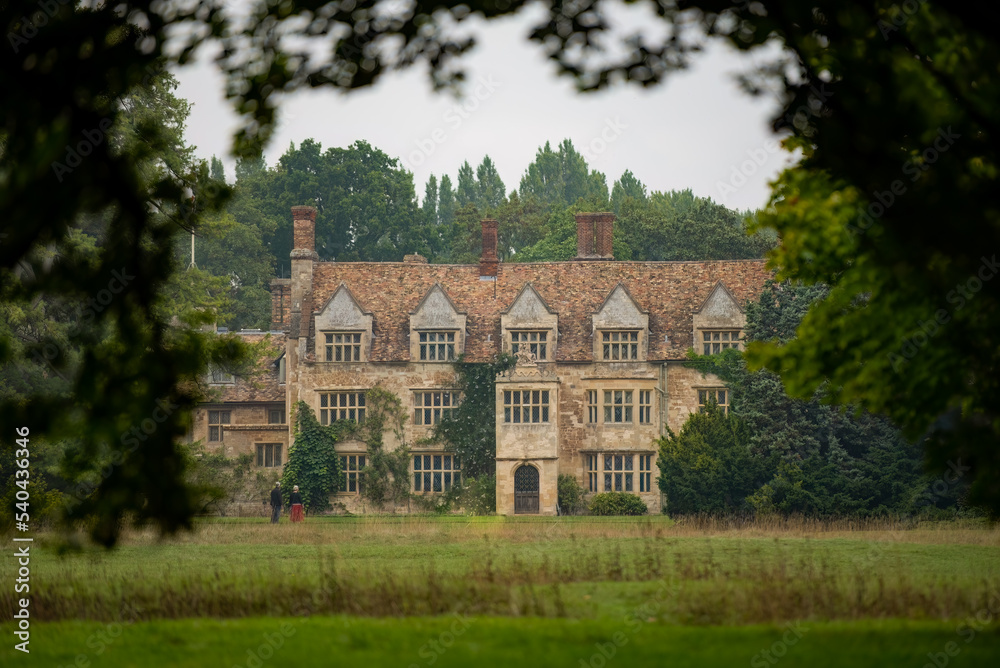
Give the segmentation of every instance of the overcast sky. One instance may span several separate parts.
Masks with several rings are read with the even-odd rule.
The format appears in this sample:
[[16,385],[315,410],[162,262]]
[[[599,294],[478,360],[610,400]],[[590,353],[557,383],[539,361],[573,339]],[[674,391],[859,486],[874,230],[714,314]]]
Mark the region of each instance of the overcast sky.
[[[463,59],[468,79],[463,99],[432,91],[424,65],[384,77],[377,86],[346,95],[330,91],[298,93],[284,101],[279,128],[265,155],[271,166],[291,144],[313,137],[325,147],[345,147],[362,138],[397,159],[413,174],[417,196],[422,199],[428,175],[449,173],[454,184],[459,166],[467,159],[474,169],[487,153],[495,162],[508,192],[517,188],[524,171],[542,144],[570,138],[592,167],[606,174],[609,188],[628,168],[653,192],[690,188],[697,194],[739,209],[762,207],[769,197],[767,184],[788,161],[784,153],[773,151],[774,136],[768,125],[779,104],[773,96],[751,97],[739,88],[734,75],[752,69],[756,60],[716,42],[696,60],[690,70],[670,76],[666,83],[649,90],[624,84],[600,93],[577,94],[570,79],[559,77],[539,47],[525,39],[538,14],[530,10],[504,21],[470,23],[479,45]],[[186,136],[200,157],[222,156],[229,180],[233,179],[233,162],[229,150],[237,120],[223,96],[223,82],[211,62],[176,70],[180,84],[178,94],[193,103]],[[644,21],[630,9],[621,14],[625,21]]]

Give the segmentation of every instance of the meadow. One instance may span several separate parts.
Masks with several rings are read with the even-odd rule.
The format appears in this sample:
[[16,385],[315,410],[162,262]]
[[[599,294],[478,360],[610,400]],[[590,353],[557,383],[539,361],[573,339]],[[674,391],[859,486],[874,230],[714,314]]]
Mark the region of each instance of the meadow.
[[[32,558],[32,660],[47,665],[127,665],[242,666],[325,665],[331,657],[379,666],[528,665],[602,666],[615,661],[637,665],[774,665],[787,655],[789,664],[827,665],[850,654],[855,665],[995,665],[1000,658],[1000,530],[979,524],[932,523],[697,520],[677,523],[665,518],[317,517],[297,526],[242,519],[202,521],[193,532],[161,540],[151,531],[129,530],[116,550],[62,551],[57,536],[40,536]],[[0,592],[1,609],[13,609],[12,587]],[[9,642],[0,651],[4,663],[15,655]],[[4,555],[4,573],[13,573],[13,559]]]

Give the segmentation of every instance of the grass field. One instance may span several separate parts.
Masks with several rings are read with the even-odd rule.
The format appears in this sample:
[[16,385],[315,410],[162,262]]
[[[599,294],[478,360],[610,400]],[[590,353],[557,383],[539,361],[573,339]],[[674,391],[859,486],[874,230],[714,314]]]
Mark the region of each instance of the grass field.
[[[94,549],[60,555],[55,537],[40,537],[32,554],[32,665],[69,665],[82,655],[96,666],[181,665],[186,666],[327,665],[326,657],[349,657],[373,666],[532,665],[597,666],[616,661],[638,665],[795,665],[829,665],[851,654],[851,665],[936,665],[998,665],[1000,661],[1000,531],[977,525],[824,524],[811,522],[730,524],[708,522],[676,524],[665,518],[435,518],[366,517],[315,519],[298,526],[247,521],[200,522],[195,533],[160,541],[151,532],[129,531],[120,547],[110,554]],[[0,610],[13,609],[12,586],[0,591]],[[17,655],[9,641],[0,650],[0,661]],[[2,564],[5,575],[16,570],[7,550]],[[0,626],[9,639],[9,623]]]

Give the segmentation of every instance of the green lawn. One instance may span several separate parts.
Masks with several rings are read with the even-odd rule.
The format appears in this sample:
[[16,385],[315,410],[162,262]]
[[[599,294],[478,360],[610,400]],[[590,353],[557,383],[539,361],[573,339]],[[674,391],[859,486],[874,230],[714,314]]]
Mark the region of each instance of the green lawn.
[[932,661],[928,654],[963,668],[995,666],[1000,658],[1000,636],[995,625],[973,634],[956,632],[957,623],[884,621],[804,623],[788,626],[682,627],[635,622],[495,617],[378,619],[337,616],[308,618],[251,618],[236,620],[162,620],[115,627],[97,623],[63,622],[39,626],[32,638],[30,655],[17,662],[9,642],[0,649],[0,663],[6,665],[70,666],[75,665],[102,667],[150,666],[244,668],[264,666],[350,666],[406,668],[429,666],[444,668],[514,666],[518,668],[602,666],[690,666],[699,668],[774,665],[768,658],[787,666],[877,668],[904,666],[919,668]]
[[[761,653],[776,644],[786,665],[926,665],[934,656],[955,666],[1000,665],[1000,642],[993,616],[1000,613],[1000,531],[981,526],[929,525],[905,529],[893,526],[753,525],[735,529],[675,525],[666,518],[564,518],[540,520],[368,517],[315,519],[298,526],[232,520],[201,522],[193,533],[162,540],[150,533],[131,531],[115,551],[60,552],[57,536],[37,536],[31,560],[32,663],[81,666],[167,665],[260,668],[248,653],[269,637],[280,646],[262,665],[316,665],[341,656],[368,666],[600,666],[621,659],[620,665],[776,665]],[[428,643],[448,633],[458,614],[470,621],[448,651],[435,651]],[[809,630],[791,646],[781,645],[789,623]],[[0,610],[13,608],[13,587],[0,588]],[[984,628],[971,637],[962,620],[978,615]],[[4,575],[17,570],[10,550],[0,560]],[[4,666],[15,653],[10,641],[0,651]],[[292,624],[286,640],[279,638],[283,624]],[[9,623],[0,628],[11,639]]]

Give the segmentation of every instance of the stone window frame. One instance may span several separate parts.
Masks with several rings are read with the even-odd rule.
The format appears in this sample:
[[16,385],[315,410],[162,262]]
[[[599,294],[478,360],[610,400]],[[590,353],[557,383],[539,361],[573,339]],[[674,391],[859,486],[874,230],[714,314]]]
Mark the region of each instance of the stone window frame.
[[255,443],[256,451],[256,464],[258,467],[271,468],[275,468],[283,466],[282,458],[283,452],[283,443],[261,443]]
[[[321,425],[329,425],[341,418],[360,424],[364,422],[366,410],[366,389],[347,388],[343,389],[330,389],[318,390],[319,402],[318,417]],[[329,398],[334,396],[338,397],[336,404]],[[346,404],[344,399],[339,397],[346,397]],[[352,417],[351,413],[352,409],[354,413]]]
[[[359,363],[367,361],[367,343],[366,338],[367,332],[359,330],[326,330],[321,332],[323,352],[321,360],[323,363],[340,364]],[[336,337],[351,337],[350,341],[344,340],[338,341]],[[339,354],[342,359],[336,359]],[[354,359],[345,359],[350,356]]]
[[448,451],[413,452],[410,460],[413,484],[412,489],[414,493],[425,494],[446,493],[453,487],[461,485],[462,473],[460,456]]
[[[602,423],[606,425],[632,425],[635,421],[635,398],[636,391],[630,388],[601,389],[602,409]],[[621,419],[616,419],[619,415]]]
[[208,411],[208,442],[224,442],[225,426],[232,424],[232,409],[213,409]]
[[209,366],[209,384],[214,385],[230,385],[235,384],[235,375],[213,364]]
[[[507,425],[523,425],[550,424],[552,415],[552,390],[528,387],[524,388],[511,389],[503,388],[501,400],[504,412],[503,417],[503,423]],[[523,419],[526,412],[528,416],[528,420]],[[526,394],[529,401],[523,401]]]
[[[643,337],[643,330],[636,328],[615,328],[598,329],[598,342],[601,352],[600,362],[635,362],[642,361]],[[621,335],[634,335],[635,339],[624,340]],[[632,356],[625,358],[620,355],[624,351]]]
[[651,485],[653,481],[651,476],[653,463],[653,453],[638,453],[639,459],[639,467],[640,493],[649,493],[653,491]]
[[588,416],[587,424],[599,424],[600,406],[598,402],[599,390],[595,389],[587,389],[587,399]]
[[600,453],[589,453],[585,455],[586,459],[587,487],[588,491],[592,493],[599,492]]
[[[728,387],[722,386],[705,386],[703,387],[694,387],[697,393],[698,413],[704,413],[710,399],[714,399],[718,406],[723,409],[724,414],[728,415],[731,398],[731,391]],[[719,392],[724,393],[724,401],[719,401]]]
[[635,475],[638,471],[636,466],[639,453],[632,451],[614,451],[612,452],[601,452],[599,462],[601,476],[598,481],[602,483],[603,492],[617,491],[622,492],[635,492]]
[[[416,344],[417,356],[416,361],[420,363],[454,363],[462,351],[460,347],[462,339],[460,329],[422,329],[414,331],[417,340]],[[439,335],[451,335],[451,339],[437,340]],[[441,351],[451,354],[445,359],[439,359]],[[432,350],[434,359],[429,359]],[[430,340],[433,335],[434,340]]]
[[[738,350],[744,349],[743,329],[736,327],[707,327],[698,329],[699,337],[698,344],[702,351],[701,354],[708,355],[719,354],[723,350],[731,348]],[[712,350],[705,350],[710,347]],[[735,332],[735,338],[732,337]],[[706,337],[712,337],[707,340]]]
[[[272,425],[281,425],[286,424],[286,415],[284,406],[279,407],[267,407],[267,424]],[[278,414],[276,420],[275,417],[276,413]]]
[[341,478],[337,487],[336,493],[343,495],[358,495],[363,492],[364,484],[362,472],[367,463],[367,455],[364,453],[339,453],[342,469]]
[[652,403],[653,389],[638,389],[638,402],[639,424],[652,424]]
[[[647,427],[655,424],[656,406],[654,400],[655,388],[644,380],[641,385],[622,380],[605,379],[610,382],[603,383],[596,381],[593,386],[585,388],[586,424],[605,426],[613,428]],[[613,419],[615,405],[622,407],[621,420],[607,420],[608,408],[612,410]],[[616,404],[614,392],[623,393],[621,402]],[[612,401],[607,403],[606,392],[611,392]],[[631,393],[631,402],[626,402],[626,392]],[[632,420],[626,419],[630,413]]]
[[[507,350],[515,356],[522,347],[526,347],[528,352],[534,356],[535,361],[540,362],[550,361],[550,353],[552,349],[550,336],[552,329],[543,327],[514,327],[505,332],[506,338],[505,342]],[[523,335],[538,335],[536,340],[514,341],[515,335],[519,338]]]
[[[416,388],[412,390],[413,404],[413,426],[418,427],[431,428],[438,424],[444,416],[446,411],[450,414],[457,408],[461,400],[461,392],[454,388]],[[441,394],[441,404],[426,404],[418,403],[418,396],[423,402],[423,395],[431,394],[433,403],[433,394]],[[424,421],[429,410],[431,414],[431,422]],[[448,395],[448,405],[445,405],[444,395]]]

